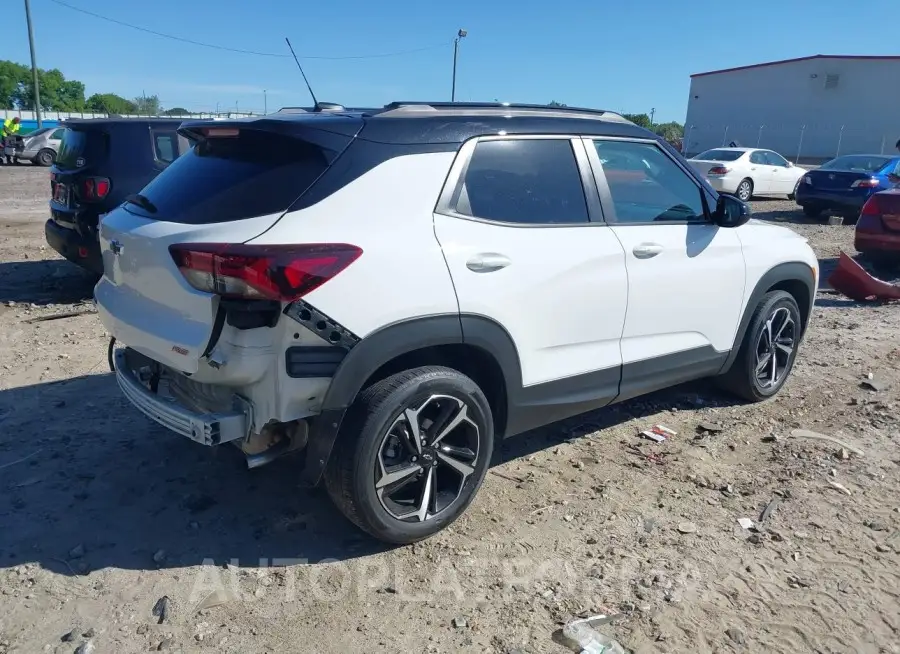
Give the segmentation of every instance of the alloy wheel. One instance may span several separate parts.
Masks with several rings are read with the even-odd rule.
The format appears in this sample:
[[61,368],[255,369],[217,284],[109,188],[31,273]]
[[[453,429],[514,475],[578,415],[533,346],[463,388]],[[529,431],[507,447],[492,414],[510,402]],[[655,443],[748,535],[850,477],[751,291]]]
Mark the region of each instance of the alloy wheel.
[[751,197],[752,192],[750,183],[744,180],[739,186],[737,192],[737,197],[742,201],[748,201]]
[[406,522],[423,522],[438,516],[461,497],[467,480],[474,473],[480,450],[481,431],[477,423],[470,417],[468,404],[462,399],[448,395],[431,395],[416,407],[405,408],[387,430],[377,452],[374,474],[374,483],[377,496],[383,508],[395,519]]
[[755,376],[760,388],[765,389],[776,387],[783,381],[790,366],[796,343],[796,324],[789,309],[785,307],[776,308],[763,325],[756,347],[756,355]]

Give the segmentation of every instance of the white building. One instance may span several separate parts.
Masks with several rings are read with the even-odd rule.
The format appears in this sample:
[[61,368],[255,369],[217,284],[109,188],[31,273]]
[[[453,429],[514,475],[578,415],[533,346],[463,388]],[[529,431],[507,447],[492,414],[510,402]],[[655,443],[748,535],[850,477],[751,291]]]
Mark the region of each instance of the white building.
[[775,150],[791,160],[824,161],[841,153],[896,153],[895,144],[900,137],[900,56],[852,56],[815,55],[805,57],[696,74],[692,75],[685,129],[685,151],[690,155],[734,141],[745,147],[763,147]]

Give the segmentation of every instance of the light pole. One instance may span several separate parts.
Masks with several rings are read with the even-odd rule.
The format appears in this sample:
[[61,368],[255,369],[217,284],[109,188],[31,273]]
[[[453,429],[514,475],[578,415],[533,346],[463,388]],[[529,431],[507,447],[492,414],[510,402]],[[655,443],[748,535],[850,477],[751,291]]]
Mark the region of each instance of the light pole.
[[651,131],[653,129],[655,113],[655,108],[651,108],[650,117],[650,127]]
[[34,91],[35,111],[38,130],[42,127],[41,108],[38,70],[36,60],[33,31],[30,6],[30,0],[25,0],[25,8],[30,50],[31,61]]
[[217,100],[216,107],[216,116],[218,116],[219,112],[219,108],[220,104]]
[[467,37],[467,30],[463,29],[459,29],[458,34],[454,41],[453,71],[451,98],[451,102],[455,102],[456,75],[457,67],[458,46],[461,39]]

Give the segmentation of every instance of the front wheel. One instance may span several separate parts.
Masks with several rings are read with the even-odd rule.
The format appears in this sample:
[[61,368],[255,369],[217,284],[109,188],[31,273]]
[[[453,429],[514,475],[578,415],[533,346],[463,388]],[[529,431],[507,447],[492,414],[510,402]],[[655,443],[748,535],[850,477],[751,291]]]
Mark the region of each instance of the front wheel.
[[794,189],[789,195],[788,193],[787,199],[793,201],[796,199],[796,194],[802,180],[798,180],[796,184],[795,185]]
[[55,154],[52,150],[48,149],[42,149],[38,154],[36,158],[37,163],[42,166],[47,167],[51,166],[55,160]]
[[753,182],[748,178],[741,181],[737,188],[735,195],[743,202],[748,202],[752,198],[753,190]]
[[788,379],[795,361],[802,333],[802,323],[799,308],[794,297],[785,291],[777,290],[766,294],[755,309],[736,358],[722,380],[724,386],[737,395],[751,402],[759,402],[775,395]]
[[493,422],[489,403],[475,382],[460,372],[445,367],[425,366],[397,373],[363,390],[349,409],[325,473],[325,486],[332,500],[347,518],[377,539],[394,544],[406,544],[426,538],[446,527],[462,514],[474,498],[486,474],[493,449]]

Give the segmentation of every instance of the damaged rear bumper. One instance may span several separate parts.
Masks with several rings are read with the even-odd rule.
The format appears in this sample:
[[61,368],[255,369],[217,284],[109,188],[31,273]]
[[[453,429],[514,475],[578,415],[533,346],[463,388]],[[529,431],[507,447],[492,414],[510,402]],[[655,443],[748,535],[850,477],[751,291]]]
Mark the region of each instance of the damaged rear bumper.
[[151,419],[170,430],[199,443],[209,446],[247,438],[250,433],[252,418],[250,404],[234,395],[235,409],[230,412],[203,413],[190,410],[153,391],[145,385],[142,377],[150,378],[153,373],[151,360],[129,348],[119,348],[112,355],[113,365],[117,381],[124,395],[135,407]]

